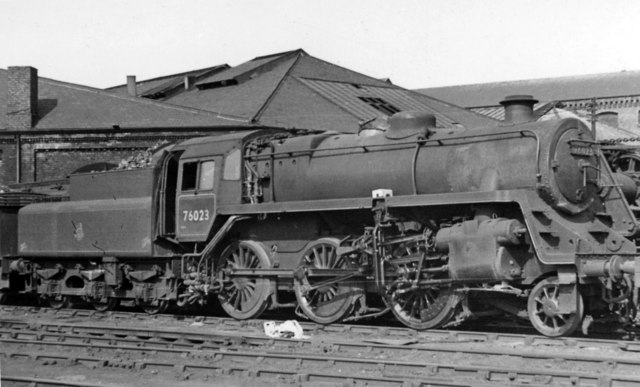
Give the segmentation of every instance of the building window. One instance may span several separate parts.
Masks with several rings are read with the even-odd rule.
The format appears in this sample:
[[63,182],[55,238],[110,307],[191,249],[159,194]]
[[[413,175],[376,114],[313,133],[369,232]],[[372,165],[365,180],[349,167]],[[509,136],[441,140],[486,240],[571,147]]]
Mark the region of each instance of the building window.
[[614,127],[618,127],[618,113],[616,112],[611,111],[607,111],[605,112],[601,112],[596,115],[598,122],[603,123],[609,126]]
[[396,107],[383,99],[378,97],[359,97],[357,98],[366,103],[370,106],[383,113],[390,116],[401,111],[401,110]]

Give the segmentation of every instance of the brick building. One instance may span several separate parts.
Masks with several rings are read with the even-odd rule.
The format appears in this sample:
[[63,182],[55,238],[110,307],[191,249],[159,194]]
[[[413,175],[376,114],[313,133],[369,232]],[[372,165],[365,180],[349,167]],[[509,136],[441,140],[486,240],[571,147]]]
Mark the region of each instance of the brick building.
[[624,137],[640,135],[640,71],[621,71],[623,72],[527,80],[463,85],[419,89],[418,92],[464,107],[472,111],[500,120],[504,118],[503,108],[498,104],[506,95],[524,94],[531,95],[541,102],[535,108],[545,110],[552,104],[571,111],[590,122],[593,113],[603,133],[613,133],[612,128],[617,129],[620,136]]
[[11,67],[7,70],[0,69],[0,185],[8,184],[63,179],[72,172],[88,164],[114,164],[160,141],[173,141],[214,132],[227,132],[233,130],[246,129],[252,126],[245,119],[206,111],[175,106],[147,99],[116,95],[102,90],[39,77],[34,67]]
[[104,90],[38,77],[36,70],[30,67],[11,67],[7,70],[0,69],[0,184],[24,183],[63,179],[74,171],[92,164],[98,169],[107,164],[112,165],[160,141],[177,141],[199,135],[249,129],[258,126],[349,132],[357,132],[372,121],[384,123],[385,118],[402,110],[421,110],[434,114],[439,128],[459,128],[493,125],[495,120],[459,107],[392,84],[387,80],[381,80],[352,71],[311,56],[301,49],[287,52],[258,57],[234,67],[225,64],[138,82],[130,75],[125,84]]

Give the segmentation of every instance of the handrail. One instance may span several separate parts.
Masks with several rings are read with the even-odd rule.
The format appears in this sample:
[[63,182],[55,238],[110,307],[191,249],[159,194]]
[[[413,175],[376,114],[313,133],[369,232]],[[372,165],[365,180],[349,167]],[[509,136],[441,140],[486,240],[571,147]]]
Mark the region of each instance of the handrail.
[[393,142],[381,144],[355,145],[323,149],[311,148],[298,150],[275,152],[265,154],[261,154],[242,156],[246,160],[255,160],[268,159],[276,156],[287,155],[291,157],[295,154],[311,154],[320,151],[335,151],[340,150],[363,149],[367,152],[371,148],[376,148],[395,147],[403,145],[410,145],[412,146],[417,144],[421,146],[430,145],[445,146],[454,144],[448,144],[445,142],[460,140],[470,140],[476,138],[480,139],[490,137],[496,137],[496,139],[510,135],[519,135],[524,137],[526,133],[532,134],[536,139],[538,143],[538,156],[539,154],[539,138],[536,133],[529,129],[496,133],[487,133],[436,139],[429,139],[419,138],[413,141]]

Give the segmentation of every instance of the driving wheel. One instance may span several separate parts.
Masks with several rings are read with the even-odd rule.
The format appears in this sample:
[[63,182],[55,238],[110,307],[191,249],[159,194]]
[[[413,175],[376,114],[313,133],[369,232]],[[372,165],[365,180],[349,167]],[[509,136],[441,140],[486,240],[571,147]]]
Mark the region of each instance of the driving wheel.
[[353,280],[347,279],[317,287],[313,285],[330,280],[331,276],[323,277],[308,277],[306,269],[349,269],[349,264],[345,259],[337,254],[337,248],[339,244],[339,240],[332,238],[323,238],[311,243],[303,253],[298,270],[299,276],[294,277],[294,289],[299,307],[309,319],[321,324],[330,324],[341,320],[352,311],[356,301],[362,292],[355,284]]
[[[394,258],[390,262],[395,269],[396,279],[390,287],[384,299],[387,305],[398,320],[405,325],[416,330],[434,329],[441,327],[451,320],[455,314],[462,297],[456,288],[445,282],[449,280],[446,257],[427,257],[425,246],[417,243],[408,243],[397,246],[392,253]],[[419,282],[428,280],[443,281],[443,284],[424,285]]]
[[233,269],[266,269],[271,267],[268,255],[264,248],[260,243],[253,241],[236,241],[227,247],[221,256],[221,269],[223,273],[223,286],[218,296],[221,306],[229,316],[238,319],[249,319],[258,317],[269,306],[272,285],[271,280],[265,277],[247,276],[233,276]]

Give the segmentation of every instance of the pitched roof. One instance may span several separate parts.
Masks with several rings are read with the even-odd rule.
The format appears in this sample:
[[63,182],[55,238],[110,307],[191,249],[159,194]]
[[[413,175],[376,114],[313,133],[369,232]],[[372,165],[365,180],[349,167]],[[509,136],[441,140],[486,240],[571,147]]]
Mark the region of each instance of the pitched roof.
[[436,115],[441,126],[483,126],[495,124],[494,120],[441,101],[401,88],[390,83],[349,70],[311,56],[302,49],[259,57],[202,79],[196,83],[197,88],[180,92],[165,98],[170,103],[204,110],[222,112],[264,124],[323,130],[327,129],[351,132],[357,131],[359,122],[370,118],[389,115],[398,110],[419,110],[430,111]]
[[[144,98],[139,98],[120,95],[99,89],[39,77],[38,86],[38,119],[33,129],[47,130],[52,129],[110,129],[117,126],[123,129],[171,128],[188,128],[248,126],[247,119],[168,104]],[[0,68],[0,128],[6,128],[7,84],[8,71]]]
[[[503,121],[505,118],[505,108],[501,105],[496,106],[473,107],[468,109],[482,115],[487,116],[499,121]],[[555,107],[562,104],[553,100],[552,102],[538,102],[533,106],[534,112],[534,117],[538,118],[546,114],[550,110]]]
[[249,78],[242,82],[224,86],[219,83],[207,82],[195,89],[183,92],[167,99],[172,104],[191,107],[204,110],[217,111],[242,117],[248,120],[252,120],[274,91],[296,61],[296,57],[287,56],[273,64],[271,70],[260,73],[260,76]]
[[198,82],[197,86],[201,89],[237,84],[256,77],[277,67],[283,61],[301,55],[307,55],[303,50],[295,50],[282,53],[258,57],[220,73],[208,77]]
[[622,71],[623,72],[586,75],[500,82],[417,89],[418,92],[465,107],[497,106],[507,95],[522,94],[531,95],[540,100],[554,101],[563,101],[580,99],[627,96],[640,94],[640,71]]

